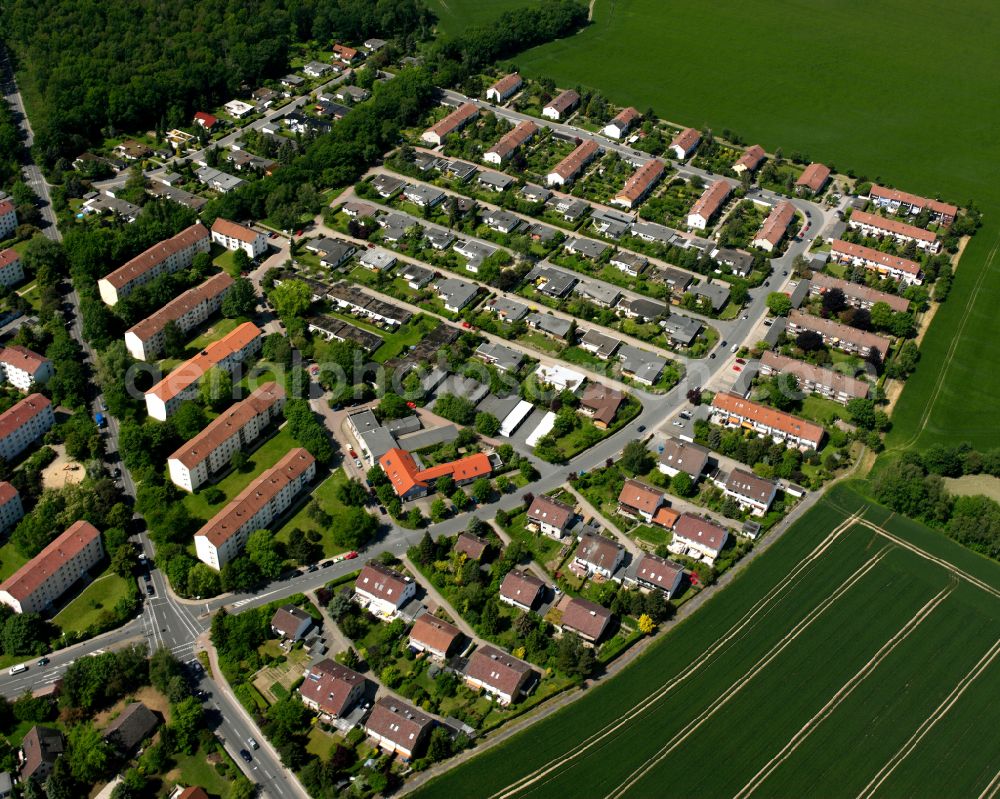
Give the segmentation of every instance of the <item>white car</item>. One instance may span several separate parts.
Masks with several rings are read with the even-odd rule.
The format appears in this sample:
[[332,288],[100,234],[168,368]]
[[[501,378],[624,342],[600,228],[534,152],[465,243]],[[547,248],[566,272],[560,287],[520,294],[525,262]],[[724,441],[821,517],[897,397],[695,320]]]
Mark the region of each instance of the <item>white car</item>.
[[677,427],[683,427],[684,423],[683,422],[679,420],[675,420],[672,424]]

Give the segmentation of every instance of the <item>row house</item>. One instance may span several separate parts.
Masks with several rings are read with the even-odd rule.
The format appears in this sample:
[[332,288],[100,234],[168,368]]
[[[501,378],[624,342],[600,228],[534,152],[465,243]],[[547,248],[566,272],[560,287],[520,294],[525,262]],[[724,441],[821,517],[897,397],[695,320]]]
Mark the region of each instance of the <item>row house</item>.
[[182,333],[188,333],[220,310],[223,301],[234,281],[226,272],[220,272],[197,286],[186,291],[145,319],[135,325],[125,333],[125,344],[130,355],[138,360],[149,361],[159,356],[165,345],[165,326],[172,321]]
[[0,585],[0,602],[12,608],[15,613],[41,613],[47,609],[105,557],[100,531],[87,521],[77,521],[55,539],[38,554]]
[[483,155],[483,161],[497,165],[502,164],[522,146],[533,138],[538,133],[538,127],[532,121],[523,121],[500,138],[498,142]]
[[891,213],[908,213],[913,215],[920,214],[924,209],[928,210],[933,220],[947,226],[951,224],[957,216],[958,210],[957,206],[905,192],[872,184],[868,199],[877,206],[886,209]]
[[213,475],[227,467],[236,452],[246,452],[268,427],[271,423],[280,418],[285,402],[285,390],[275,382],[269,382],[256,389],[250,396],[234,405],[210,422],[203,431],[179,448],[168,459],[168,469],[171,481],[181,489],[191,492],[195,491]]
[[643,118],[641,114],[635,107],[627,107],[618,113],[603,129],[603,134],[609,138],[620,139],[627,135],[630,130]]
[[473,102],[464,103],[422,134],[420,139],[432,145],[440,145],[447,136],[457,132],[479,116],[479,109]]
[[504,76],[498,80],[486,90],[486,100],[501,104],[514,95],[523,86],[523,80],[518,73],[513,73]]
[[9,345],[0,350],[0,378],[20,390],[26,392],[33,386],[45,384],[53,376],[54,372],[52,361],[45,357],[25,347],[18,345]]
[[0,199],[0,240],[4,240],[13,237],[17,227],[17,217],[14,204],[9,199]]
[[211,235],[212,241],[219,244],[230,251],[243,250],[251,260],[265,253],[268,247],[268,239],[264,233],[222,218],[217,218],[211,227]]
[[706,229],[710,221],[723,207],[731,192],[731,187],[725,179],[719,179],[708,187],[694,204],[687,217],[687,223],[690,228],[702,230]]
[[854,210],[848,220],[849,229],[861,231],[864,235],[875,237],[890,236],[897,242],[904,245],[914,241],[917,248],[933,254],[939,252],[941,244],[936,233],[894,219],[890,219],[874,214],[859,210]]
[[831,256],[833,260],[853,266],[862,266],[866,269],[877,272],[881,277],[887,277],[913,285],[920,285],[922,281],[922,272],[920,264],[912,260],[893,255],[865,246],[840,240],[834,240],[831,244]]
[[816,272],[810,280],[809,293],[814,296],[821,295],[830,290],[836,289],[841,291],[848,305],[858,308],[869,310],[877,303],[882,302],[888,305],[894,312],[905,312],[909,309],[910,301],[900,296],[871,288],[865,285],[843,280],[821,272]]
[[0,458],[10,461],[50,430],[54,423],[54,416],[51,401],[42,394],[35,393],[22,400],[0,415]]
[[581,97],[575,90],[566,90],[561,93],[544,106],[541,113],[543,117],[556,121],[560,121],[570,114],[579,104]]
[[744,469],[734,469],[724,483],[724,495],[734,500],[742,509],[747,510],[754,516],[763,516],[770,510],[777,493],[777,486],[774,481],[760,477]]
[[794,309],[787,318],[787,330],[790,335],[794,336],[804,331],[811,331],[821,335],[825,344],[845,352],[867,357],[875,351],[884,362],[892,342],[889,338],[831,320],[811,315]]
[[214,367],[232,375],[244,361],[259,351],[262,345],[262,331],[250,321],[241,325],[219,340],[209,345],[194,357],[179,365],[145,394],[147,410],[150,417],[159,421],[166,421],[185,399],[189,399],[193,394],[199,381]]
[[778,374],[790,374],[795,377],[801,390],[807,393],[816,393],[845,405],[852,399],[865,399],[870,391],[870,384],[864,381],[824,367],[817,366],[770,351],[765,351],[760,360],[760,374],[766,376]]
[[293,448],[275,466],[261,474],[201,528],[194,536],[197,557],[212,568],[220,570],[242,552],[251,533],[269,527],[273,521],[290,508],[294,500],[311,482],[316,472],[316,459],[303,448]]
[[781,201],[771,211],[753,240],[751,245],[772,253],[781,242],[787,233],[788,228],[795,216],[795,209],[791,202]]
[[[13,249],[4,249],[0,251],[0,286],[8,287],[21,282],[24,278],[23,266],[18,252]],[[0,238],[4,238],[1,234]]]
[[416,595],[416,583],[408,576],[387,567],[375,561],[370,561],[364,566],[355,582],[355,598],[374,615],[384,618],[392,618]]
[[10,530],[24,515],[23,505],[18,491],[12,484],[6,481],[0,481],[0,531]]
[[210,232],[200,223],[196,223],[172,237],[153,246],[98,281],[100,296],[106,304],[113,305],[128,296],[137,288],[164,274],[169,274],[190,267],[196,254],[209,252],[211,248]]
[[547,185],[551,186],[558,185],[565,185],[573,181],[579,174],[600,152],[599,145],[594,141],[588,139],[575,148],[570,154],[555,166],[547,176]]
[[631,209],[635,207],[645,199],[665,174],[665,167],[662,161],[654,158],[644,164],[628,178],[620,192],[613,198],[612,203]]
[[742,428],[769,436],[777,442],[783,441],[798,447],[818,450],[824,436],[824,430],[822,426],[730,393],[718,392],[713,399],[711,410],[715,423],[731,427]]

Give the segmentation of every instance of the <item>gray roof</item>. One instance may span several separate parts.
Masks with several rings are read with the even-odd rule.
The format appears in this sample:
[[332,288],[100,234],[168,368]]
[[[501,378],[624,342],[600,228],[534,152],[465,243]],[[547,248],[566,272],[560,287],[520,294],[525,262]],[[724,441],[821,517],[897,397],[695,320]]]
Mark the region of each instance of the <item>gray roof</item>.
[[528,312],[528,307],[524,304],[507,299],[503,297],[496,297],[487,304],[487,309],[502,316],[508,321],[517,321],[525,317]]
[[504,190],[514,182],[514,178],[505,174],[490,170],[485,170],[479,174],[478,181],[483,184],[493,187],[500,190]]
[[515,230],[521,223],[520,218],[509,212],[502,210],[491,210],[484,214],[482,218],[484,223],[491,227],[494,227],[503,230]]
[[669,266],[655,269],[652,276],[655,281],[662,282],[670,286],[674,292],[683,291],[693,282],[693,277],[689,274],[683,271]]
[[558,213],[562,214],[566,219],[572,221],[584,215],[590,208],[589,204],[585,201],[577,198],[552,196],[545,204],[550,207]]
[[779,338],[785,332],[787,325],[785,318],[777,318],[771,326],[767,329],[763,339],[770,347],[774,347],[777,343]]
[[632,234],[647,240],[655,241],[666,244],[671,242],[677,234],[673,229],[659,224],[642,220],[636,220],[632,225]]
[[641,271],[648,263],[648,259],[641,255],[625,250],[616,252],[611,258],[611,263],[615,265],[620,264],[629,267],[634,271]]
[[522,195],[529,199],[534,199],[534,201],[547,201],[552,195],[551,191],[545,188],[532,184],[527,184],[520,190]]
[[135,702],[128,705],[115,720],[110,723],[104,732],[103,737],[116,745],[124,752],[130,752],[155,731],[161,722],[160,717],[141,702]]
[[710,453],[707,449],[699,445],[682,440],[678,438],[670,437],[664,441],[659,454],[659,461],[670,467],[684,472],[696,478],[701,475],[707,465]]
[[661,323],[664,330],[674,342],[683,346],[690,346],[704,327],[700,321],[681,314],[672,314],[669,318]]
[[810,287],[810,281],[805,279],[800,279],[790,296],[792,307],[798,309],[802,304],[808,295]]
[[743,367],[741,371],[735,379],[730,390],[733,393],[746,398],[750,392],[754,378],[758,375],[760,368],[760,362],[757,360],[749,360]]
[[477,404],[489,391],[489,387],[474,379],[458,375],[451,375],[440,385],[437,391],[438,396],[448,393],[465,398]]
[[475,174],[478,169],[474,164],[462,161],[454,161],[449,164],[447,171],[458,179],[463,181],[468,179]]
[[514,409],[522,401],[517,393],[502,397],[491,394],[482,399],[477,407],[477,411],[491,414],[502,422]]
[[445,249],[450,246],[456,237],[448,230],[435,228],[427,228],[424,233],[426,239],[437,249]]
[[491,363],[495,363],[498,368],[504,371],[514,371],[519,368],[525,357],[521,352],[497,343],[488,341],[481,344],[476,351],[476,355]]
[[656,382],[666,365],[665,359],[655,354],[624,343],[618,350],[617,355],[621,362],[623,370],[632,374],[638,378],[652,383]]
[[581,344],[584,344],[591,348],[596,350],[597,355],[605,359],[611,357],[620,344],[620,340],[611,336],[605,334],[595,328],[591,328],[585,332],[581,340]]
[[198,180],[204,184],[217,186],[220,191],[227,192],[239,187],[245,182],[242,179],[216,169],[209,167],[202,167],[196,171],[196,176]]
[[468,259],[480,262],[497,252],[498,248],[472,239],[458,240],[454,246],[454,250],[459,254]]
[[607,244],[584,238],[573,238],[564,245],[567,251],[595,260],[599,259],[609,248]]
[[478,285],[454,278],[445,278],[437,281],[436,288],[439,295],[444,301],[446,305],[460,309],[469,304],[478,292]]
[[654,300],[644,297],[632,298],[634,299],[623,298],[619,303],[618,307],[632,315],[638,316],[648,320],[653,320],[665,315],[669,312],[666,302]]
[[414,264],[407,264],[401,273],[403,278],[409,281],[413,281],[419,285],[425,285],[433,280],[434,274],[433,270]]
[[741,250],[726,248],[713,251],[713,257],[718,263],[730,266],[737,272],[741,274],[747,274],[751,270],[754,258],[750,253]]
[[390,194],[400,190],[407,184],[401,179],[390,175],[378,174],[372,180],[372,186],[381,194]]
[[395,255],[385,250],[379,249],[369,249],[364,252],[360,259],[361,263],[368,267],[376,269],[380,271],[390,268],[397,260]]
[[453,441],[458,438],[458,430],[454,424],[446,424],[437,427],[425,429],[400,436],[399,441],[400,447],[409,451],[414,451]]
[[358,432],[359,437],[366,448],[375,460],[379,459],[384,454],[397,446],[396,440],[387,429],[379,424],[372,410],[367,409],[351,415],[351,420]]
[[613,306],[618,300],[621,295],[620,289],[612,285],[594,281],[580,281],[575,287],[574,292],[585,298],[607,307]]
[[709,298],[713,309],[717,311],[725,305],[729,298],[730,290],[728,284],[708,283],[701,283],[687,289],[693,294],[697,296],[704,296]]
[[531,312],[525,319],[528,325],[555,336],[564,337],[568,334],[572,325],[572,321],[549,313],[545,313]]
[[403,417],[386,421],[385,427],[395,436],[401,436],[419,431],[422,427],[420,417],[415,414]]
[[428,205],[433,205],[442,201],[445,197],[445,193],[439,189],[421,184],[408,184],[404,190],[404,194],[408,199]]
[[546,243],[552,241],[556,236],[558,232],[556,229],[539,223],[532,223],[527,230],[528,235],[536,238],[540,241]]
[[537,289],[543,293],[558,297],[565,296],[577,282],[577,278],[570,273],[549,267],[540,265],[534,267],[525,278],[530,281],[542,280],[544,284]]

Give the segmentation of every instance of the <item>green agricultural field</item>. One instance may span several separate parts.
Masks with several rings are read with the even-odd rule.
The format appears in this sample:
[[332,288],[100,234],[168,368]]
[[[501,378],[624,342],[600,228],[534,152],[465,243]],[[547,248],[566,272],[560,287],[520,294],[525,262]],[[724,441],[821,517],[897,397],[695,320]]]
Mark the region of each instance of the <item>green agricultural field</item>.
[[[993,312],[1000,294],[1000,186],[991,167],[1000,162],[1000,104],[995,103],[996,29],[1000,21],[1000,5],[984,0],[972,0],[945,8],[928,0],[885,0],[872,4],[828,3],[806,7],[799,3],[726,0],[711,5],[664,3],[654,0],[594,0],[594,24],[577,35],[533,49],[516,59],[517,66],[528,76],[550,75],[561,86],[585,85],[601,90],[612,102],[653,109],[662,117],[682,124],[732,130],[772,151],[779,147],[892,183],[906,190],[963,204],[972,199],[985,212],[985,221],[962,260],[951,296],[937,315],[922,345],[923,360],[897,403],[889,449],[968,440],[981,449],[1000,446],[1000,426],[991,423],[1000,374],[982,366],[1000,360],[1000,316]],[[461,0],[438,0],[435,4],[446,32],[455,33],[458,19],[477,24],[509,6]],[[889,67],[882,85],[871,91],[873,52]]]
[[868,505],[848,487],[835,488],[733,583],[616,677],[561,711],[421,788],[416,796],[544,797],[747,796],[860,796],[878,789],[882,795],[978,795],[996,778],[1000,739],[990,708],[1000,682],[1000,566],[975,555],[921,526]]
[[453,35],[459,33],[465,28],[471,25],[487,24],[495,20],[497,16],[505,11],[513,10],[522,7],[526,4],[525,0],[493,0],[486,2],[479,0],[432,0],[429,4],[431,8],[438,17],[438,26],[444,33]]

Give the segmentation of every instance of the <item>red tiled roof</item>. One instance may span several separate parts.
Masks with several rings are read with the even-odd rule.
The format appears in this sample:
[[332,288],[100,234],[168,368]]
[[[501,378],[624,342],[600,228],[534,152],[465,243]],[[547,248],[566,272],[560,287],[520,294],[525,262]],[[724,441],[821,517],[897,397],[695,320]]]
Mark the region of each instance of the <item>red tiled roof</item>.
[[773,352],[769,350],[762,353],[761,364],[777,373],[786,373],[791,374],[801,380],[828,387],[833,390],[854,397],[866,398],[871,386],[865,382],[833,370],[817,366]]
[[194,115],[194,121],[202,123],[204,127],[209,128],[214,127],[218,120],[215,116],[205,112],[196,112]]
[[444,476],[449,476],[458,482],[488,475],[492,472],[492,465],[487,454],[477,453],[449,462],[430,467],[423,470],[418,469],[412,454],[399,448],[392,448],[379,459],[380,465],[392,484],[398,496],[403,496],[416,487],[427,487],[430,482]]
[[4,268],[20,260],[20,257],[17,251],[11,248],[0,250],[0,269]]
[[37,373],[44,365],[50,363],[49,359],[25,347],[18,345],[7,345],[0,353],[0,363],[21,369],[33,375]]
[[624,549],[622,545],[607,537],[590,533],[586,533],[581,539],[574,557],[583,561],[611,571],[615,562]]
[[576,104],[580,99],[579,94],[574,90],[565,90],[547,104],[544,108],[551,108],[561,114]]
[[513,73],[505,76],[496,81],[490,88],[499,93],[501,97],[505,96],[523,83],[521,76],[517,73]]
[[561,529],[565,527],[574,515],[574,509],[568,505],[564,503],[544,495],[537,495],[526,513],[529,521],[541,521]]
[[468,532],[463,532],[458,535],[454,547],[454,552],[464,554],[469,558],[476,560],[480,560],[488,547],[488,543],[485,539]]
[[193,786],[184,789],[176,799],[209,799],[208,795],[200,786]]
[[664,499],[664,493],[638,480],[627,479],[618,497],[618,502],[628,508],[651,514]]
[[882,266],[915,275],[919,275],[921,271],[920,264],[911,260],[881,252],[872,248],[850,242],[835,239],[831,246],[831,250],[834,254],[857,258]]
[[433,719],[422,711],[394,697],[386,696],[378,700],[365,724],[365,728],[369,733],[391,741],[394,745],[412,753],[428,728],[435,723]]
[[175,321],[203,302],[224,292],[232,286],[234,279],[225,272],[220,272],[197,286],[186,291],[134,326],[128,331],[144,342],[148,341],[162,330],[169,321]]
[[19,495],[17,489],[10,483],[6,481],[0,481],[0,507],[5,505]]
[[364,566],[355,582],[355,589],[363,591],[375,597],[392,603],[398,606],[399,599],[409,582],[404,575],[376,562],[369,562]]
[[593,140],[589,139],[584,141],[552,169],[552,173],[559,174],[565,181],[572,178],[599,152],[599,145]]
[[629,126],[636,121],[641,118],[642,114],[634,107],[626,107],[619,112],[611,121],[613,123],[617,123],[621,125]]
[[813,191],[819,191],[831,174],[831,170],[823,164],[819,163],[811,163],[803,172],[794,185],[808,188]]
[[870,197],[884,199],[905,204],[921,209],[926,208],[942,216],[954,218],[958,212],[958,207],[941,201],[922,197],[910,193],[884,187],[877,185],[873,185],[870,192]]
[[311,465],[315,463],[315,458],[303,448],[296,448],[289,451],[275,466],[261,474],[201,528],[195,535],[205,537],[216,547],[220,546],[239,530],[245,523],[269,503],[283,488],[306,472]]
[[674,531],[675,538],[680,537],[693,542],[697,542],[717,552],[723,547],[728,537],[728,531],[717,525],[700,517],[689,514],[683,514],[676,524]]
[[15,208],[12,202],[8,200],[0,200],[0,217],[6,216],[6,215],[15,211]]
[[530,139],[537,133],[538,128],[533,122],[525,120],[521,122],[514,128],[505,134],[489,151],[489,152],[498,154],[501,158],[505,158]]
[[884,302],[889,305],[892,310],[901,312],[908,310],[910,304],[908,300],[900,296],[873,289],[867,286],[840,279],[821,272],[815,272],[811,280],[811,285],[818,287],[822,291],[835,288],[840,289],[846,297],[852,297],[873,303]]
[[763,239],[776,246],[784,236],[790,223],[794,220],[795,210],[791,202],[783,201],[775,206],[763,223],[755,239]]
[[0,415],[0,439],[5,438],[26,424],[33,418],[51,406],[51,401],[39,392],[28,396]]
[[410,631],[409,638],[424,647],[436,652],[447,653],[462,634],[457,627],[442,619],[437,618],[429,613],[425,613],[417,618]]
[[680,513],[676,511],[664,504],[659,507],[652,517],[652,522],[667,529],[672,529],[680,516]]
[[765,150],[759,145],[753,145],[747,149],[741,157],[735,162],[734,166],[742,166],[751,171],[757,168],[757,167],[766,156]]
[[467,101],[430,128],[428,132],[435,132],[441,139],[459,129],[472,119],[478,116],[479,111],[477,105]]
[[261,330],[251,322],[244,322],[221,339],[211,344],[195,356],[178,366],[147,392],[156,396],[165,402],[181,393],[199,380],[203,375],[230,355],[241,350],[262,334]]
[[499,590],[501,596],[529,607],[533,604],[544,587],[544,583],[527,570],[513,569],[506,574]]
[[211,228],[212,232],[240,240],[247,243],[254,243],[260,234],[242,225],[220,217],[216,219]]
[[675,136],[671,142],[671,147],[678,146],[687,154],[699,143],[701,136],[700,132],[696,129],[692,128],[686,128]]
[[33,558],[0,585],[0,591],[5,591],[20,602],[31,595],[64,564],[85,549],[96,538],[100,536],[100,531],[88,522],[82,520],[75,522]]
[[195,223],[174,236],[155,245],[133,258],[125,264],[102,278],[116,288],[121,288],[142,274],[149,271],[172,255],[193,245],[201,239],[207,238],[209,234],[208,230],[200,223]]
[[883,217],[856,209],[851,215],[850,221],[880,229],[892,234],[930,243],[937,242],[937,236],[934,232],[896,220]]
[[617,194],[615,199],[623,199],[633,202],[638,201],[657,181],[661,179],[665,171],[663,163],[658,159],[654,158],[647,162],[628,178],[621,191]]
[[877,350],[884,359],[891,344],[891,340],[887,337],[852,327],[830,319],[810,315],[798,310],[793,310],[788,317],[788,325],[820,333],[826,338],[832,338]]
[[364,684],[367,680],[363,675],[328,658],[315,664],[307,673],[299,689],[302,696],[316,703],[320,710],[331,715],[342,716],[348,709],[348,699],[355,686]]
[[731,192],[731,187],[728,182],[723,179],[718,179],[705,190],[692,207],[689,213],[693,215],[697,214],[707,220],[713,216],[723,205]]
[[683,572],[683,567],[669,560],[647,553],[640,561],[637,570],[637,576],[641,579],[665,589],[671,588],[678,574]]
[[506,695],[513,696],[517,693],[532,670],[530,665],[490,645],[484,645],[477,649],[469,659],[465,673],[466,677],[476,680]]
[[719,392],[714,397],[712,406],[726,413],[753,421],[784,433],[813,443],[818,446],[823,437],[824,431],[822,426],[726,392]]
[[612,612],[597,603],[581,598],[573,598],[565,608],[561,621],[561,626],[574,632],[591,641],[597,641],[601,636],[611,621],[612,617]]
[[625,399],[625,393],[619,390],[611,388],[600,383],[589,381],[586,385],[584,392],[580,399],[580,407],[591,410],[595,419],[609,425],[613,422],[619,408]]

